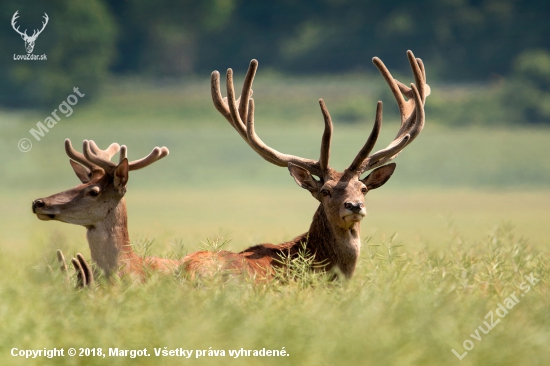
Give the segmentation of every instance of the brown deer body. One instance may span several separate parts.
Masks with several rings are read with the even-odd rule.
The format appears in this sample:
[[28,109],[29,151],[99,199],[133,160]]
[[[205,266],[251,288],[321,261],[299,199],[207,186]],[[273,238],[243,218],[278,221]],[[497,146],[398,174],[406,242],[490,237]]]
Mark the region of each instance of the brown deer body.
[[[251,247],[237,254],[225,251],[217,253],[201,252],[193,253],[184,258],[186,269],[193,273],[208,272],[211,265],[216,262],[219,268],[247,272],[259,278],[269,278],[274,267],[283,265],[283,258],[294,257],[303,246],[325,270],[336,270],[348,278],[353,275],[360,252],[360,223],[366,214],[364,199],[366,193],[383,185],[394,172],[395,163],[384,165],[395,158],[401,150],[415,139],[424,126],[424,102],[430,91],[426,78],[423,62],[408,51],[407,55],[415,78],[415,83],[408,87],[393,78],[381,60],[374,58],[373,62],[387,81],[397,102],[401,116],[401,126],[394,140],[385,148],[370,155],[380,131],[382,120],[382,102],[378,103],[374,127],[365,144],[349,167],[343,172],[338,172],[329,167],[330,145],[333,128],[331,118],[323,100],[319,101],[325,124],[319,161],[315,161],[281,153],[267,146],[256,134],[254,128],[254,102],[252,98],[252,84],[258,65],[256,60],[252,60],[245,79],[240,98],[235,100],[232,69],[227,70],[227,98],[222,98],[218,71],[212,72],[211,89],[213,101],[216,108],[254,151],[267,161],[278,166],[287,167],[297,184],[311,193],[320,203],[308,231],[289,242],[278,244],[262,244]],[[373,168],[373,173],[362,179],[361,174]]]
[[[87,230],[87,238],[93,262],[108,276],[114,273],[123,274],[131,273],[142,274],[145,267],[166,272],[170,272],[179,265],[178,261],[160,258],[141,258],[133,251],[128,235],[126,203],[124,198],[129,171],[143,168],[168,155],[168,148],[156,148],[145,158],[129,163],[126,157],[126,147],[114,143],[106,150],[100,150],[94,142],[85,140],[83,144],[84,155],[73,149],[70,140],[65,140],[65,146],[71,165],[82,184],[66,191],[33,201],[32,210],[40,220],[55,220],[84,226]],[[117,166],[109,160],[120,150],[120,162]]]

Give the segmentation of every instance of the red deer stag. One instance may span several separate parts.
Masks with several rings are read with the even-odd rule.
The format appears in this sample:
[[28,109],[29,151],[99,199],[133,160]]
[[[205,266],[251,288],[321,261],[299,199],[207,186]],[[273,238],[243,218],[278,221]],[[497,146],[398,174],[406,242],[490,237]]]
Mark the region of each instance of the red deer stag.
[[[83,154],[74,150],[68,138],[65,142],[65,150],[70,159],[71,166],[82,183],[72,189],[32,201],[32,211],[40,220],[55,220],[84,226],[87,230],[87,237],[92,259],[108,277],[120,270],[119,274],[132,273],[142,275],[144,267],[169,273],[179,265],[180,261],[153,257],[141,258],[133,250],[128,236],[126,203],[124,197],[130,171],[141,169],[168,155],[169,151],[166,147],[156,147],[147,157],[128,163],[126,146],[113,143],[105,150],[101,150],[93,141],[83,140]],[[78,282],[81,286],[90,284],[92,280],[92,273],[81,255],[71,261],[77,272]],[[120,151],[119,165],[111,162],[111,158]],[[58,253],[59,260],[64,266],[64,258]]]
[[[370,155],[379,134],[382,122],[382,103],[378,102],[374,127],[369,137],[349,167],[343,172],[337,172],[329,166],[330,146],[333,128],[331,118],[323,100],[319,101],[325,124],[319,161],[315,161],[281,153],[266,145],[256,134],[254,128],[254,101],[251,97],[253,80],[258,66],[257,60],[252,60],[246,75],[240,98],[235,100],[232,69],[227,70],[227,98],[221,98],[219,72],[213,71],[211,78],[211,89],[213,101],[216,108],[254,151],[267,161],[275,165],[288,168],[291,175],[299,186],[309,191],[320,203],[308,231],[292,240],[278,245],[264,244],[253,246],[237,254],[225,251],[217,253],[199,252],[188,255],[184,260],[188,271],[203,273],[214,260],[222,264],[222,268],[243,270],[261,278],[270,277],[272,267],[281,265],[282,258],[296,255],[304,242],[308,252],[314,255],[315,263],[324,263],[326,270],[338,270],[347,278],[353,276],[360,250],[360,222],[366,214],[364,199],[366,193],[383,185],[394,172],[396,164],[383,165],[395,158],[403,148],[412,142],[422,130],[425,121],[424,108],[425,99],[429,93],[423,62],[408,51],[407,55],[416,81],[410,88],[393,78],[380,59],[374,57],[373,62],[387,82],[397,102],[401,117],[401,126],[394,140],[385,148]],[[374,169],[367,177],[361,179],[362,173]]]

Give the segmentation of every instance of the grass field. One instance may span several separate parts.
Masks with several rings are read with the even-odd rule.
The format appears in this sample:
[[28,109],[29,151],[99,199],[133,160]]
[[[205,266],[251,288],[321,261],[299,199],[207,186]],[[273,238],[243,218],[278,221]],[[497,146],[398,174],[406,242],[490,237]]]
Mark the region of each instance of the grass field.
[[[0,299],[0,361],[1,365],[65,364],[120,365],[124,364],[347,365],[545,365],[550,354],[547,348],[550,332],[548,271],[550,199],[550,129],[482,128],[448,129],[428,119],[426,131],[398,157],[396,173],[384,187],[367,195],[368,216],[362,223],[363,248],[357,272],[350,282],[331,283],[296,269],[297,281],[286,284],[255,285],[218,278],[193,284],[177,276],[162,278],[154,275],[144,284],[124,280],[118,285],[77,292],[66,286],[53,260],[56,248],[89,256],[83,228],[60,223],[39,221],[30,212],[30,201],[77,185],[62,142],[69,137],[77,147],[83,139],[95,139],[102,147],[114,141],[128,145],[130,160],[144,156],[155,146],[168,146],[171,155],[146,169],[131,173],[127,197],[131,240],[140,252],[153,239],[152,254],[170,256],[196,250],[207,240],[230,240],[226,247],[235,251],[260,242],[282,242],[307,230],[317,202],[295,184],[287,171],[259,159],[210,105],[207,80],[195,80],[187,83],[163,86],[126,82],[112,86],[96,103],[75,105],[73,115],[63,119],[38,142],[27,131],[50,112],[2,112],[0,120],[0,201]],[[340,170],[350,163],[369,132],[377,87],[368,88],[351,77],[341,80],[266,82],[255,87],[258,133],[268,144],[281,151],[311,158],[317,157],[323,122],[315,100],[323,96],[336,119],[331,164]],[[70,348],[148,349],[152,357],[70,357],[30,360],[9,355],[12,349]],[[513,295],[519,300],[487,334],[477,327],[487,329],[485,316]],[[155,357],[154,348],[205,350],[205,358]],[[272,357],[229,357],[229,350],[283,350],[290,356]],[[387,143],[397,128],[390,112],[378,148]],[[33,142],[32,150],[24,154],[17,149],[17,142],[25,136]],[[224,350],[227,356],[207,357],[210,350]],[[526,293],[526,276],[532,274],[534,283]],[[473,345],[461,361],[452,351],[462,354]]]

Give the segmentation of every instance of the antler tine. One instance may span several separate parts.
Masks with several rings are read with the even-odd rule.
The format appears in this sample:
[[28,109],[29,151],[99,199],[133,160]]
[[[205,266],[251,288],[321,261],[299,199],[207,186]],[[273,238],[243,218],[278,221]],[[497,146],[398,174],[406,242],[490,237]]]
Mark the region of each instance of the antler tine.
[[120,149],[119,163],[122,163],[123,160],[127,158],[127,147],[124,145],[122,145]]
[[102,168],[105,172],[109,173],[115,169],[117,165],[106,158],[106,152],[98,148],[94,141],[90,140],[84,140],[83,145],[83,153],[87,160],[97,165]]
[[90,147],[92,152],[99,157],[103,159],[110,160],[120,149],[120,145],[117,143],[112,143],[108,148],[104,150],[100,149],[96,143],[92,140],[89,140]]
[[97,155],[101,154],[102,151],[98,146],[93,140],[88,140],[89,145],[92,152]]
[[322,176],[324,172],[317,161],[302,158],[295,156],[282,153],[266,145],[255,132],[254,125],[254,101],[251,97],[249,105],[249,109],[247,125],[247,134],[249,145],[263,158],[268,161],[269,161],[278,166],[287,167],[290,162],[307,170],[311,173],[318,176]]
[[121,148],[121,146],[117,143],[112,143],[105,151],[106,154],[109,160],[117,153],[118,153]]
[[243,84],[243,86],[239,100],[239,106],[238,110],[241,117],[243,121],[244,127],[247,124],[249,100],[252,94],[252,85],[258,66],[258,61],[254,58],[250,63]]
[[357,171],[368,156],[374,147],[380,132],[382,124],[382,119],[383,105],[380,100],[377,104],[376,116],[374,125],[372,130],[365,144],[359,152],[351,164],[348,168],[348,170],[353,171]]
[[165,157],[169,154],[169,150],[165,147],[159,148],[160,147],[155,147],[150,154],[143,158],[129,163],[129,170],[131,171],[141,169],[150,165],[156,161],[161,159]]
[[418,59],[416,59],[412,51],[408,50],[407,52],[407,56],[409,60],[410,65],[413,72],[414,77],[415,81],[415,85],[416,85],[420,94],[422,102],[424,101],[424,90],[425,78],[421,68],[419,64],[418,63]]
[[392,92],[396,101],[400,112],[401,119],[402,125],[410,112],[410,107],[408,108],[407,104],[403,97],[400,86],[405,86],[396,80],[395,80],[385,65],[378,57],[374,57],[372,60],[373,63],[378,69],[386,81]]
[[333,130],[333,124],[328,110],[323,99],[319,99],[320,108],[324,118],[325,126],[324,132],[322,137],[319,164],[321,170],[327,171],[329,164],[331,141]]
[[96,170],[100,167],[90,161],[81,153],[76,151],[72,146],[70,139],[66,139],[65,142],[65,149],[68,156],[73,160],[77,162],[91,170]]
[[240,116],[237,112],[233,79],[233,70],[228,68],[226,75],[227,100],[229,107],[230,115],[232,120],[235,127],[243,131],[246,131],[246,128]]

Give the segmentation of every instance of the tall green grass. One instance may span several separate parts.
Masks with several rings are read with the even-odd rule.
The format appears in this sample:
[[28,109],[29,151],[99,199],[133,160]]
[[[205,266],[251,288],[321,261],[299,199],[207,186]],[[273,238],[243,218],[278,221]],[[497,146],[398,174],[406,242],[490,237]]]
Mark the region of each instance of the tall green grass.
[[[217,277],[200,282],[191,282],[176,276],[158,277],[154,274],[143,284],[124,279],[116,286],[100,284],[90,290],[76,291],[67,286],[50,251],[17,262],[1,256],[0,263],[6,276],[0,278],[0,290],[3,300],[1,309],[4,320],[0,334],[0,358],[5,365],[41,364],[186,364],[217,365],[224,363],[243,365],[271,364],[316,365],[370,365],[513,364],[544,365],[549,355],[547,345],[550,321],[547,310],[548,294],[548,252],[536,250],[506,226],[501,226],[482,241],[473,245],[455,244],[441,252],[408,250],[399,240],[390,238],[377,244],[366,239],[356,274],[350,282],[329,282],[322,276],[313,277],[300,269],[303,262],[295,263],[292,281],[282,284],[275,282],[263,285]],[[186,360],[176,357],[113,358],[77,357],[32,360],[10,357],[9,352],[14,346],[20,349],[101,347],[105,353],[110,348],[130,349],[157,348],[201,350],[225,350],[227,357],[205,357]],[[470,336],[485,320],[485,316],[514,292],[520,300],[488,334],[481,333],[481,341],[475,341]],[[253,350],[266,349],[279,350],[284,348],[290,356],[230,359],[228,351],[242,348]],[[462,344],[467,339],[473,340],[474,347],[460,363],[450,349],[464,353]],[[525,274],[541,280],[526,293],[519,289]]]

